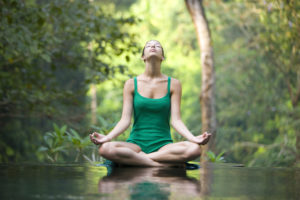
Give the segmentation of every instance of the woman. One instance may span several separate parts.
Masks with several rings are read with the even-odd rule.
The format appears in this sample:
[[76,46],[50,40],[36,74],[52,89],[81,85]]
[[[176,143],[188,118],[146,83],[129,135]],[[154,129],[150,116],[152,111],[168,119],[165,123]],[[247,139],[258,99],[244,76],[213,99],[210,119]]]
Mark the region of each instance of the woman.
[[[97,133],[90,134],[91,141],[95,144],[100,144],[99,152],[101,156],[114,162],[121,164],[155,167],[156,166],[164,166],[176,163],[183,163],[195,159],[201,155],[201,145],[208,143],[211,134],[205,132],[201,135],[195,136],[188,130],[182,121],[180,113],[181,89],[181,84],[179,80],[167,76],[161,73],[161,63],[164,59],[164,52],[160,43],[155,40],[149,40],[143,49],[142,58],[145,64],[145,71],[133,79],[129,79],[125,83],[123,91],[123,109],[121,119],[109,134],[105,135]],[[134,109],[134,123],[131,131],[130,136],[126,142],[111,142],[111,140],[121,134],[130,126],[132,113]],[[171,119],[171,124],[176,131],[188,140],[183,142],[173,143],[170,134],[170,117]]]

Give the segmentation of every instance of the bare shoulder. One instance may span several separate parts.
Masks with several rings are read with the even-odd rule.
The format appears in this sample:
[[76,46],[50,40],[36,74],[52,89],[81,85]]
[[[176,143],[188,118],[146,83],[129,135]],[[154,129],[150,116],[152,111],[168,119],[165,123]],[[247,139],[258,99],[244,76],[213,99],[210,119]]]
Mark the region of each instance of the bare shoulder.
[[171,91],[176,91],[181,90],[181,84],[180,80],[173,78],[171,78]]
[[132,77],[131,79],[129,79],[125,82],[124,87],[124,91],[131,92],[131,94],[134,90],[134,81]]

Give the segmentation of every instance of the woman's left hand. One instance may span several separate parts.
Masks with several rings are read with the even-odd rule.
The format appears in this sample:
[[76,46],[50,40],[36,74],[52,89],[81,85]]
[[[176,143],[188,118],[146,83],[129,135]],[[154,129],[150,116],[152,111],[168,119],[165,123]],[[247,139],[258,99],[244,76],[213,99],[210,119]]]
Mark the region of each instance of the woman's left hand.
[[196,136],[189,140],[192,142],[196,143],[200,145],[204,145],[207,144],[212,134],[210,133],[204,132],[204,133],[198,136]]

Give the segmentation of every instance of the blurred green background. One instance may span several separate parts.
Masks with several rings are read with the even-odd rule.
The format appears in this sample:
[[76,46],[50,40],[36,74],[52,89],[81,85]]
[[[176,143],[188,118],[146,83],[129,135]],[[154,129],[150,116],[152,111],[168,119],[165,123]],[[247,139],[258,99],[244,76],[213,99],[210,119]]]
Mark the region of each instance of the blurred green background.
[[[201,111],[199,97],[201,85],[201,74],[200,53],[193,23],[183,0],[88,0],[0,0],[0,149],[0,162],[79,162],[85,160],[94,162],[103,160],[97,155],[97,148],[89,142],[88,134],[96,131],[106,134],[111,130],[121,117],[122,105],[122,89],[125,81],[143,72],[144,64],[140,58],[142,49],[146,41],[153,39],[159,40],[164,48],[166,59],[162,65],[162,72],[181,81],[183,90],[181,110],[183,121],[195,136],[201,133]],[[226,162],[244,163],[248,166],[299,166],[299,150],[296,145],[300,130],[300,36],[300,2],[295,0],[267,0],[261,1],[221,0],[203,1],[213,40],[214,55],[216,74],[216,110],[218,124],[216,142],[216,148],[209,158],[219,155],[223,156]],[[175,141],[185,140],[172,129],[172,136]],[[125,141],[131,128],[116,139]],[[96,105],[92,113],[91,104]],[[93,113],[97,116],[94,120]]]

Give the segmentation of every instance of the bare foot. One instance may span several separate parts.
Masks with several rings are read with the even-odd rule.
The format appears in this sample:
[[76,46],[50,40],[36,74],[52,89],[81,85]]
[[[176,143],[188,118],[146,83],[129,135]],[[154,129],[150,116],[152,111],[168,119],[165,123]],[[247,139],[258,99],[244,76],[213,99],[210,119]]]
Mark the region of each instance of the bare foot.
[[149,166],[146,167],[163,167],[164,165],[164,164],[157,162],[148,157],[147,154],[142,151],[141,150],[138,154],[142,156],[145,156],[149,161]]
[[152,167],[181,167],[179,168],[184,167],[184,163],[177,163],[173,162],[175,163],[162,162],[158,162],[151,159],[148,155],[148,154],[145,153],[141,151],[140,153],[139,151],[139,154],[147,157],[153,161],[152,164],[151,168]]

